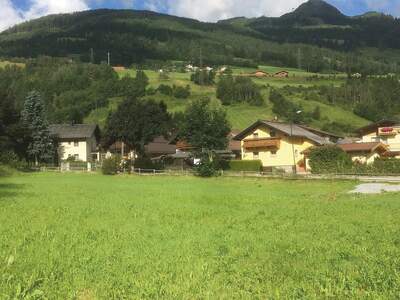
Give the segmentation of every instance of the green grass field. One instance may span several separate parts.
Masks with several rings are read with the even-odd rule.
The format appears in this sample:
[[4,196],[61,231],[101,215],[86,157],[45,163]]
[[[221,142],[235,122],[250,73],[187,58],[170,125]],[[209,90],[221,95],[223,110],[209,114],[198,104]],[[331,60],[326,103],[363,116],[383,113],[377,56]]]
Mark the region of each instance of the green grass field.
[[398,299],[400,295],[400,194],[385,194],[378,196],[363,196],[346,194],[356,182],[320,181],[288,181],[257,179],[227,178],[202,179],[191,177],[147,177],[123,176],[109,177],[87,174],[59,174],[42,173],[17,175],[0,178],[0,299],[278,299]]

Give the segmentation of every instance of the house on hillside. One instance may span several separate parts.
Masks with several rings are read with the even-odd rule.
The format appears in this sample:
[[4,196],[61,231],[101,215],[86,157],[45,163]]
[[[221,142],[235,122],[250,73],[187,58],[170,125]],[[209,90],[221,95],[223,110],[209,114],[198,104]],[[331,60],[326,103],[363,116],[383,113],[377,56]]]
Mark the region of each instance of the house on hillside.
[[70,125],[66,124],[49,125],[50,135],[57,141],[58,153],[58,157],[61,161],[69,159],[73,159],[77,161],[89,162],[98,161],[100,158],[99,146],[100,132],[98,125],[80,124],[74,124]]
[[270,74],[261,70],[258,70],[250,74],[250,76],[260,78],[265,77],[269,77],[270,75]]
[[267,121],[259,120],[237,135],[235,139],[241,142],[241,155],[243,160],[260,160],[265,169],[280,169],[286,172],[291,172],[296,171],[301,172],[305,172],[309,170],[306,158],[303,153],[307,149],[312,147],[332,144],[336,141],[337,136],[326,132],[322,132],[318,130],[314,130],[294,124],[285,123],[274,121]]
[[286,71],[282,70],[284,71],[280,71],[274,74],[274,77],[279,78],[287,78],[289,77],[289,73],[290,72]]
[[360,139],[359,143],[381,143],[387,147],[387,151],[381,156],[400,158],[400,122],[392,120],[382,120],[380,121],[361,128],[357,130],[357,134],[359,135]]
[[113,67],[112,67],[115,72],[121,72],[126,70],[126,68],[122,66],[115,66]]

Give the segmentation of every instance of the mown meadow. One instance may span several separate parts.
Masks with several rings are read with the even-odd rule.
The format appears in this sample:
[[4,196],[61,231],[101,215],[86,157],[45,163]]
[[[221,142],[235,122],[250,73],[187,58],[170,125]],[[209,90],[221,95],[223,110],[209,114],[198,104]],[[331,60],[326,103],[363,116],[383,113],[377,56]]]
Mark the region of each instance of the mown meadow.
[[236,178],[154,177],[121,176],[109,177],[93,174],[17,174],[0,179],[0,299],[136,299],[160,298],[173,299],[313,299],[317,298],[354,299],[395,299],[400,297],[400,194],[388,194],[369,196],[347,194],[357,183],[350,181],[290,181]]

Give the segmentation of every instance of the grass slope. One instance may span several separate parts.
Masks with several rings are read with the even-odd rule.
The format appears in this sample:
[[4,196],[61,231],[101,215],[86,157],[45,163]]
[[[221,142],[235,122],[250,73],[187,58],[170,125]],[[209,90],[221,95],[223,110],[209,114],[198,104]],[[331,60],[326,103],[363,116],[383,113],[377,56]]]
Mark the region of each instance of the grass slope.
[[23,68],[25,67],[25,64],[21,63],[17,63],[8,61],[0,61],[0,68],[4,68],[8,66],[15,66]]
[[[207,87],[195,85],[191,82],[189,73],[184,73],[170,72],[170,80],[160,80],[158,71],[145,70],[150,82],[150,86],[156,89],[160,84],[184,86],[190,85],[192,93],[190,99],[181,100],[159,94],[147,97],[165,102],[171,112],[183,111],[189,100],[206,96],[212,98],[216,98],[216,86]],[[310,77],[317,75],[298,69],[284,69],[290,72],[290,78],[274,78],[270,77],[252,79],[258,84],[263,87],[264,98],[268,98],[269,92],[269,87],[275,87],[280,88],[287,85],[298,86],[309,86],[329,84],[340,85],[343,81],[343,76],[340,74],[335,77],[324,74],[317,74],[320,78],[316,80]],[[228,106],[226,108],[229,120],[233,128],[241,130],[247,127],[258,119],[272,119],[276,116],[272,111],[272,105],[267,101],[266,105],[261,107],[256,107],[245,104],[240,104]],[[352,125],[356,127],[365,126],[368,122],[352,113],[335,106],[331,106],[317,102],[294,99],[293,101],[300,102],[306,110],[312,112],[318,104],[321,108],[323,119],[331,122],[335,121],[339,123]],[[97,123],[104,127],[109,111],[114,110],[117,106],[119,99],[114,99],[108,108],[103,108],[92,112],[85,120],[86,123]],[[234,75],[247,74],[254,72],[257,69],[245,68],[233,68]],[[283,69],[269,66],[260,66],[259,69],[272,74]],[[134,76],[137,74],[133,69],[119,72],[120,76]],[[320,121],[313,124],[309,124],[319,127],[323,125]]]
[[0,178],[0,299],[144,299],[148,298],[185,299],[205,298],[222,299],[272,298],[276,299],[369,298],[394,299],[400,297],[400,275],[399,220],[400,208],[399,195],[361,196],[345,194],[356,184],[349,182],[313,181],[292,181],[218,178],[206,180],[190,177],[110,177],[86,174],[56,174],[43,173]]

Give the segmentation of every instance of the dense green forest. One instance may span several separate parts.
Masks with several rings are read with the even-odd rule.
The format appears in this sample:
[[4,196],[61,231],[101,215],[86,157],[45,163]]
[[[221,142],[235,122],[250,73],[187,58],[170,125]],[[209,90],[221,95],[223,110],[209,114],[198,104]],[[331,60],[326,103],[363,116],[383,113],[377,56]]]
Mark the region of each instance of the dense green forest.
[[133,64],[149,65],[168,60],[176,60],[213,65],[255,66],[263,64],[287,67],[297,67],[315,72],[331,72],[335,71],[351,73],[375,74],[398,73],[400,58],[400,21],[392,17],[379,14],[369,14],[357,17],[346,17],[335,8],[320,0],[311,0],[293,12],[279,18],[235,19],[212,23],[208,23],[146,11],[122,10],[95,10],[70,14],[52,15],[18,25],[0,34],[0,57],[37,57],[43,55],[58,57],[67,57],[85,62],[99,63],[107,60],[107,53],[111,52],[111,64],[129,66]]

